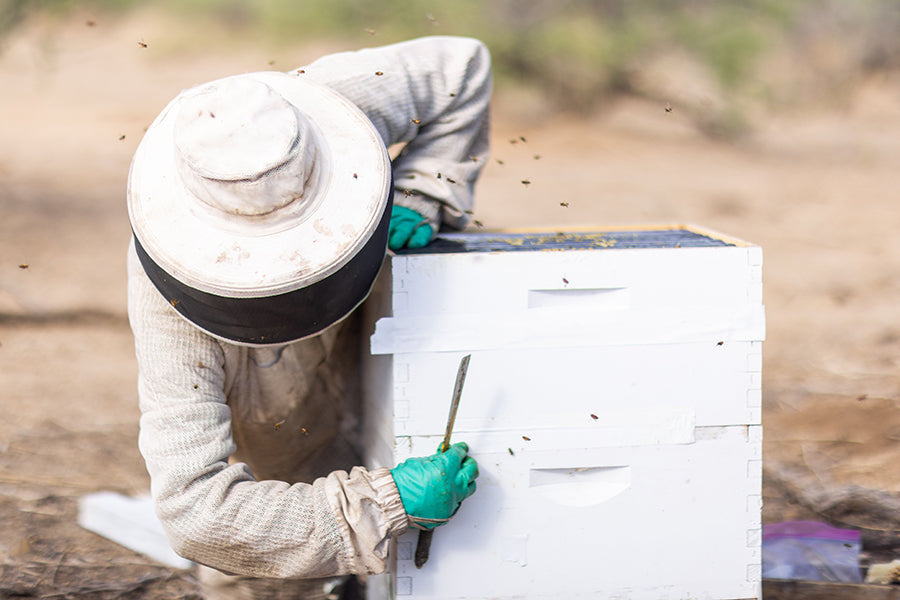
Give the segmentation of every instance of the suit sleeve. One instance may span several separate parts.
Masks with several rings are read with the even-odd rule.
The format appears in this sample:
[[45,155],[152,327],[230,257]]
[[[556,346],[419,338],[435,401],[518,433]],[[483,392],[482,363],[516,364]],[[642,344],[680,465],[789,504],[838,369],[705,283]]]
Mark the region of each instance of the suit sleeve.
[[470,222],[475,183],[489,156],[489,107],[492,83],[490,58],[487,48],[479,41],[468,38],[435,36],[382,47],[330,55],[301,68],[303,74],[338,91],[362,109],[374,124],[387,146],[405,145],[394,161],[395,203],[416,210],[428,219],[436,232],[442,224],[460,230]]
[[228,462],[236,447],[232,437],[230,407],[225,403],[224,354],[221,344],[180,317],[148,279],[132,247],[128,259],[129,317],[134,334],[139,372],[140,429],[139,445],[151,478],[151,492],[157,513],[175,552],[188,559],[229,573],[258,577],[311,577],[384,572],[386,565],[389,539],[407,529],[407,517],[388,469],[336,471],[309,484],[267,480],[258,482],[245,464]]

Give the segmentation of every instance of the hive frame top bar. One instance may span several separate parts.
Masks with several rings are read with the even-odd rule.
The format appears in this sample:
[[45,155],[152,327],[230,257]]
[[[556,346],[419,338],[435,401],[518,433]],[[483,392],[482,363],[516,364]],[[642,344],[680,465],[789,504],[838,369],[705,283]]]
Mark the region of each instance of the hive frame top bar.
[[580,250],[615,249],[658,249],[720,247],[726,246],[749,247],[754,245],[742,240],[693,225],[673,224],[620,227],[602,227],[518,229],[452,233],[441,233],[429,246],[420,249],[396,251],[398,255],[486,252]]

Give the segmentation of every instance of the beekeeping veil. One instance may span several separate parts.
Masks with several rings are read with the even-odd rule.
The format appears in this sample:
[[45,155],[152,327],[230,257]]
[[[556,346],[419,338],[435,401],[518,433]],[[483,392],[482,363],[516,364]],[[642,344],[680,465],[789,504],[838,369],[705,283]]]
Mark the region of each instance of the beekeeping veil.
[[352,103],[325,87],[306,80],[301,73],[260,72],[226,78],[183,91],[161,113],[147,131],[133,158],[126,195],[136,250],[148,276],[177,312],[201,329],[221,339],[245,345],[281,344],[311,336],[348,315],[367,295],[382,262],[386,246],[391,196],[390,162],[383,141],[367,117]]

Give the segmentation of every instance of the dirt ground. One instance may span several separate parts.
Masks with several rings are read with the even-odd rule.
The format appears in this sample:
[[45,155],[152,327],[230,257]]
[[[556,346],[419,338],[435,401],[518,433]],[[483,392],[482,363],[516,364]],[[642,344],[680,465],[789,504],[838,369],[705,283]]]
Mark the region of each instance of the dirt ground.
[[[764,299],[768,318],[763,371],[764,433],[764,522],[806,517],[862,530],[866,560],[900,557],[900,471],[897,447],[900,434],[900,212],[896,206],[900,155],[900,81],[886,76],[861,82],[842,102],[754,120],[754,133],[739,142],[718,142],[702,135],[678,104],[633,100],[611,102],[589,118],[558,117],[547,113],[537,99],[497,84],[493,158],[479,184],[476,217],[488,228],[602,226],[692,222],[760,245],[764,252]],[[187,598],[197,591],[191,572],[164,567],[77,527],[77,498],[93,490],[145,493],[150,484],[137,449],[136,367],[125,312],[125,249],[130,234],[123,197],[129,161],[145,127],[180,88],[244,70],[286,69],[308,62],[327,47],[270,50],[246,45],[212,51],[191,49],[170,23],[146,18],[88,24],[89,16],[62,27],[28,26],[9,39],[0,57],[0,412],[0,597]],[[374,43],[362,34],[360,46]]]

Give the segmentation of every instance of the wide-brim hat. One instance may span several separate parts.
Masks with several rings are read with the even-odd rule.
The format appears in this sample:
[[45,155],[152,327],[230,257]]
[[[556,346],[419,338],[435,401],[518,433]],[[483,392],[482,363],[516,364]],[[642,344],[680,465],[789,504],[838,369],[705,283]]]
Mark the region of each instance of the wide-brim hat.
[[137,253],[145,270],[157,288],[181,315],[211,335],[238,344],[263,345],[287,343],[312,335],[345,317],[366,297],[383,260],[387,241],[391,191],[390,160],[383,140],[365,114],[343,96],[296,73],[260,72],[225,78],[183,91],[166,107],[147,130],[133,158],[128,181],[127,202]]

